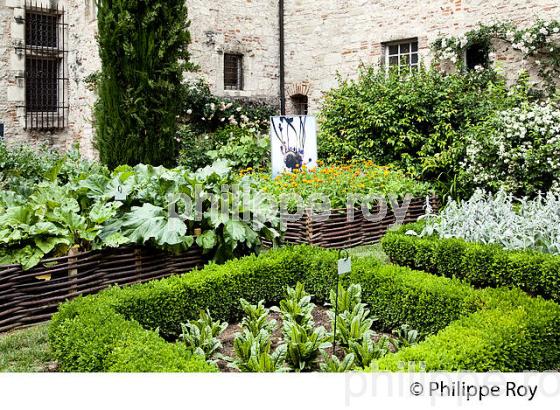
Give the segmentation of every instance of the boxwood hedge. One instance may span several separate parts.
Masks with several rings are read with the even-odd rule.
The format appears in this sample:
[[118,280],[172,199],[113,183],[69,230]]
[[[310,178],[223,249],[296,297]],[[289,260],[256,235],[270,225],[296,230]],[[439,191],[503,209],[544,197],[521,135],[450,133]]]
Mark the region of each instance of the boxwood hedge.
[[[299,246],[270,251],[261,256],[232,261],[221,266],[213,265],[185,275],[125,288],[113,288],[98,295],[78,299],[63,305],[51,323],[49,338],[55,356],[63,371],[164,372],[204,372],[217,370],[197,357],[190,357],[180,344],[166,342],[178,336],[180,323],[196,317],[200,309],[208,308],[217,319],[234,321],[240,318],[239,299],[243,297],[253,302],[264,299],[273,304],[283,297],[285,286],[304,282],[320,303],[326,301],[329,291],[335,286],[337,253],[306,246]],[[401,267],[381,264],[377,259],[355,259],[352,273],[344,278],[345,282],[361,283],[365,300],[379,319],[379,326],[387,331],[405,323],[433,335],[424,342],[379,362],[379,368],[389,370],[402,369],[401,361],[423,361],[429,370],[490,370],[513,371],[555,369],[560,363],[560,307],[556,303],[532,298],[520,291],[502,290],[477,290],[459,280],[439,277]]]
[[460,239],[443,239],[436,236],[426,237],[421,237],[406,235],[406,231],[417,231],[421,230],[421,224],[413,224],[388,233],[382,240],[382,245],[384,250],[393,262],[399,265],[421,270],[445,277],[454,277],[465,280],[477,287],[517,287],[533,295],[539,295],[545,298],[560,301],[560,256],[551,255],[533,251],[515,251],[507,250],[497,245],[470,243]]

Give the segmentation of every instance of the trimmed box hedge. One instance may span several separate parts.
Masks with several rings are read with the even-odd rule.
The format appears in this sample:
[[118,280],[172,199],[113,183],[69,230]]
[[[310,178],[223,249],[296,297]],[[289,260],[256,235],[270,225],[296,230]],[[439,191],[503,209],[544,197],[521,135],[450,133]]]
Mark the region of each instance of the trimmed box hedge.
[[[229,262],[224,265],[211,265],[202,270],[142,285],[108,290],[96,296],[81,298],[63,305],[51,323],[49,337],[54,354],[63,371],[163,372],[216,371],[215,367],[208,365],[196,357],[189,357],[182,345],[168,342],[178,335],[181,323],[197,317],[199,310],[208,308],[217,320],[237,321],[241,315],[239,299],[244,298],[255,303],[262,299],[274,304],[284,296],[285,286],[303,282],[319,303],[326,301],[330,290],[335,287],[338,253],[307,246],[299,246],[273,250],[259,257],[254,256]],[[362,283],[363,297],[379,320],[380,327],[387,331],[405,323],[434,335],[419,345],[402,351],[379,362],[379,369],[400,370],[402,360],[420,360],[431,370],[523,371],[556,369],[560,364],[560,306],[552,302],[531,298],[522,292],[507,290],[477,290],[455,279],[449,279],[390,265],[384,265],[374,259],[355,259],[352,273],[344,278],[345,283]]]
[[533,251],[515,251],[507,250],[497,245],[492,245],[467,242],[461,239],[443,239],[436,236],[420,237],[405,234],[409,231],[421,232],[422,223],[403,226],[397,230],[389,232],[382,240],[382,245],[385,252],[393,262],[399,265],[421,270],[441,276],[459,278],[467,281],[476,287],[517,287],[533,295],[539,295],[545,298],[560,301],[560,256],[551,255]]

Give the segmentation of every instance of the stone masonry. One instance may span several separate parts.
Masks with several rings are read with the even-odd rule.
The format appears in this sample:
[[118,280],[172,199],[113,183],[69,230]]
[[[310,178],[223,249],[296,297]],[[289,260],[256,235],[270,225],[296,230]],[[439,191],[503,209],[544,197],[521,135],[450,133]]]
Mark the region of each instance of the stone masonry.
[[[360,64],[379,64],[384,56],[384,43],[406,39],[418,39],[421,59],[427,64],[431,60],[429,44],[441,34],[461,34],[475,27],[477,23],[511,19],[521,25],[529,25],[537,19],[560,19],[560,2],[556,0],[441,0],[419,1],[391,0],[285,0],[285,63],[287,108],[291,111],[290,96],[308,96],[311,115],[319,109],[323,93],[337,84],[337,73],[344,77],[354,77]],[[259,99],[278,104],[280,95],[279,32],[278,13],[280,0],[187,0],[191,22],[192,43],[191,47],[192,59],[201,69],[189,77],[204,77],[215,94],[235,98]],[[69,110],[67,127],[55,133],[25,130],[25,83],[22,78],[26,58],[17,54],[16,46],[24,39],[24,24],[16,18],[24,15],[24,0],[0,0],[0,123],[4,124],[6,141],[10,144],[27,144],[48,143],[63,150],[78,142],[84,155],[94,158],[92,107],[96,98],[85,79],[100,68],[96,42],[95,0],[36,0],[46,6],[55,3],[65,7],[65,18],[68,25],[66,69]],[[244,87],[242,91],[224,90],[224,53],[243,54]],[[524,66],[518,54],[505,45],[498,43],[496,60],[510,78],[515,78],[521,68],[531,71],[532,67]]]

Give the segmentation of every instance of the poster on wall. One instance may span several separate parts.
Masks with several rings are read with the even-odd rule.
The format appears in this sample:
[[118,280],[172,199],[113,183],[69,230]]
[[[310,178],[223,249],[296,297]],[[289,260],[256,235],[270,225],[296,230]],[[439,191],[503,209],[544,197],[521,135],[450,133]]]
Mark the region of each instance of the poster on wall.
[[317,165],[317,131],[316,118],[312,116],[278,116],[271,118],[272,165],[273,176],[286,172],[291,172],[295,169],[300,169],[304,166],[314,169]]

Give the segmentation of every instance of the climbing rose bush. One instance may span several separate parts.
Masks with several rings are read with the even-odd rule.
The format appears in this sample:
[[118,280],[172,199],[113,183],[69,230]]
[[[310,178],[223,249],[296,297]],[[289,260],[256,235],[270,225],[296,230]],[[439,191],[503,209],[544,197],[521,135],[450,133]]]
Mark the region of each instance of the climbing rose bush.
[[475,186],[495,191],[502,190],[521,196],[534,196],[540,192],[545,192],[559,187],[560,167],[560,108],[552,103],[534,103],[499,112],[494,118],[471,131],[466,156],[463,166]]

